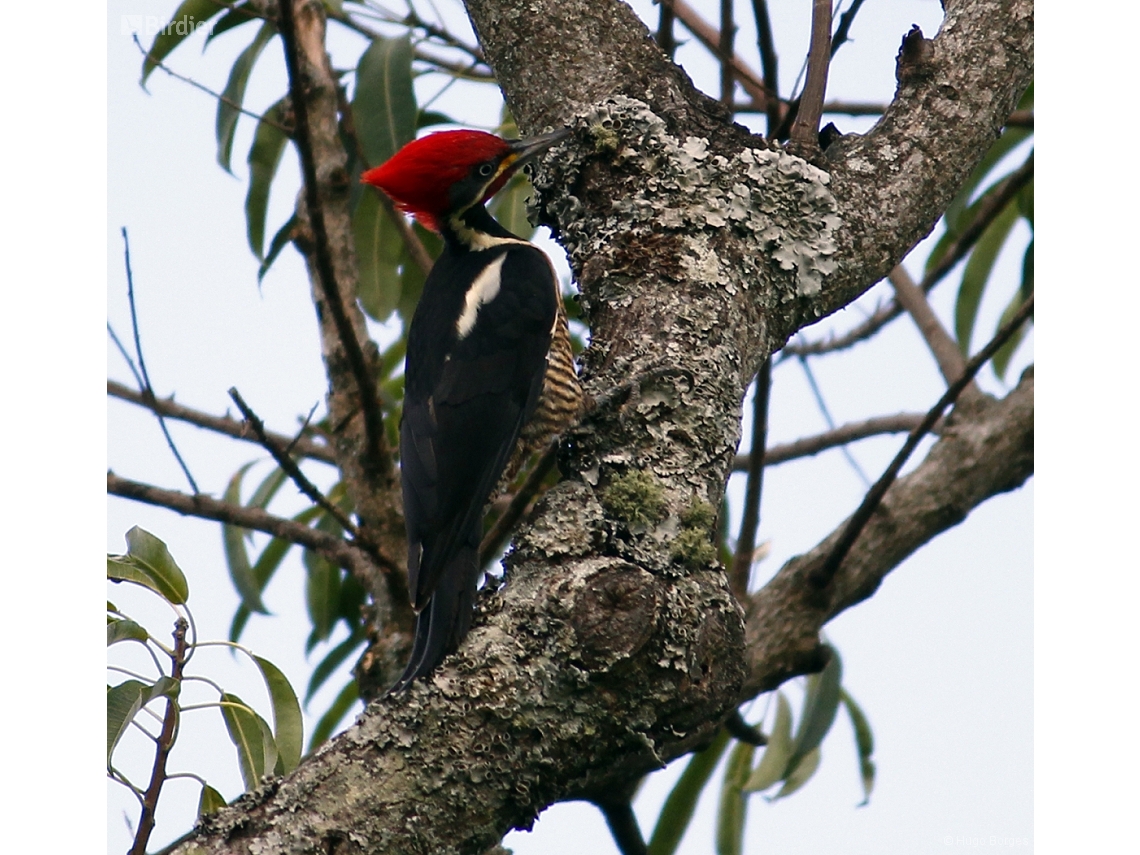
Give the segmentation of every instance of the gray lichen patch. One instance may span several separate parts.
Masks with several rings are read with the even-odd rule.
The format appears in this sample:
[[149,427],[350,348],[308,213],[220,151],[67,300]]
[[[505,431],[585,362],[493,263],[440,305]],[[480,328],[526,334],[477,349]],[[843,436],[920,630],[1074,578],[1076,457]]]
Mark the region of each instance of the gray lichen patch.
[[[738,283],[743,287],[765,273],[775,282],[781,302],[819,292],[824,278],[837,269],[835,232],[842,225],[826,172],[778,148],[743,148],[730,157],[710,151],[707,139],[691,136],[681,140],[667,133],[665,122],[643,102],[617,95],[577,118],[577,128],[594,145],[579,147],[568,155],[561,151],[557,177],[546,171],[537,177],[536,186],[562,228],[562,237],[571,254],[589,257],[623,235],[623,240],[664,230],[685,234],[689,238],[685,270],[692,280],[720,286]],[[590,159],[602,157],[625,179],[624,193],[613,198],[602,220],[583,217],[582,199],[552,190],[556,180],[560,188],[574,187]],[[715,248],[714,239],[727,231],[756,251],[744,253],[729,275]]]

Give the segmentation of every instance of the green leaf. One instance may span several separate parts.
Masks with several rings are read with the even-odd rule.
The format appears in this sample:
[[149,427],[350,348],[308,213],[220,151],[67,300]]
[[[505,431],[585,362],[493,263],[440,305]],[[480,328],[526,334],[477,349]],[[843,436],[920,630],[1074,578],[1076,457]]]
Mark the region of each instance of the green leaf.
[[265,509],[275,495],[288,478],[287,474],[279,467],[275,466],[271,472],[267,475],[254,491],[246,505],[250,508]]
[[199,801],[197,814],[198,818],[215,812],[226,805],[225,799],[217,790],[210,786],[204,784],[202,790]]
[[335,671],[365,640],[363,632],[357,629],[347,638],[331,650],[314,669],[311,676],[307,687],[304,701],[306,706],[314,695]]
[[772,797],[772,801],[786,797],[797,791],[812,777],[819,766],[821,758],[821,748],[817,746],[800,759],[788,775],[781,789]]
[[407,348],[407,334],[401,336],[386,349],[379,357],[378,376],[384,378],[391,376],[397,369],[403,367]]
[[217,159],[222,168],[231,173],[231,157],[234,138],[249,78],[253,68],[265,47],[277,32],[276,27],[268,22],[264,22],[251,42],[236,59],[231,69],[227,83],[218,100],[216,119]]
[[310,753],[325,742],[359,699],[359,691],[354,679],[348,682],[313,729],[308,749]]
[[270,694],[272,704],[274,725],[273,733],[278,754],[275,773],[283,775],[292,771],[300,761],[303,742],[303,724],[300,706],[295,693],[285,675],[274,665],[262,657],[254,656]]
[[266,774],[272,772],[276,764],[277,753],[269,727],[258,714],[242,702],[239,697],[230,693],[223,693],[221,711],[229,735],[238,752],[239,766],[246,791],[254,789]]
[[414,138],[418,111],[412,81],[413,48],[407,35],[397,38],[376,37],[361,57],[357,67],[355,89],[352,103],[353,123],[366,159],[370,166],[377,166],[387,160],[400,148]]
[[1017,109],[1027,110],[1028,109],[1033,109],[1034,105],[1034,83],[1031,81],[1026,90],[1023,94],[1017,105]]
[[828,645],[831,654],[828,662],[822,672],[807,676],[807,689],[800,721],[798,725],[788,766],[788,778],[792,776],[796,768],[807,755],[820,745],[833,724],[838,710],[842,677],[842,665],[837,649]]
[[723,728],[718,731],[710,745],[701,751],[693,753],[684,770],[664,803],[648,844],[647,855],[673,855],[682,839],[694,814],[700,797],[729,741],[729,734]]
[[117,581],[129,581],[148,587],[173,604],[178,605],[184,604],[188,598],[188,584],[183,573],[172,557],[163,541],[137,526],[127,531],[128,554],[119,556],[107,555],[107,577]]
[[[279,538],[272,538],[254,564],[251,571],[260,591],[264,591],[268,583],[275,573],[284,557],[294,544]],[[229,640],[234,642],[238,641],[252,613],[241,603],[235,612],[229,632]],[[294,516],[293,520],[307,524],[322,512],[319,507],[311,507]]]
[[134,640],[144,642],[149,638],[149,633],[140,625],[131,619],[113,619],[107,625],[107,646],[126,640]]
[[1031,229],[1034,227],[1034,179],[1031,178],[1028,182],[1018,193],[1017,197],[1018,209],[1020,213],[1028,222]]
[[215,38],[232,29],[248,22],[262,20],[256,13],[256,11],[249,8],[249,4],[243,0],[239,0],[213,27],[206,40],[206,46]]
[[[265,614],[269,613],[261,599],[261,588],[253,575],[244,539],[245,530],[237,526],[223,523],[223,543],[227,566],[232,581],[245,607],[251,612]],[[235,505],[241,505],[241,482],[253,462],[244,465],[231,477],[223,496],[223,502]]]
[[303,561],[308,572],[306,588],[306,605],[313,628],[313,633],[309,640],[314,644],[329,637],[339,615],[339,602],[341,583],[341,569],[322,556],[310,550],[305,550]]
[[[406,248],[401,264],[401,293],[398,311],[406,326],[410,321],[420,297],[427,275],[412,259]],[[413,229],[431,258],[438,258],[443,246],[441,237],[415,222]]]
[[149,76],[162,60],[206,22],[225,9],[214,0],[184,0],[175,12],[169,23],[158,32],[144,60],[140,85],[144,86]]
[[747,810],[747,805],[742,788],[749,775],[755,747],[749,743],[737,742],[728,760],[720,796],[716,828],[716,855],[741,855]]
[[278,125],[283,125],[287,118],[286,98],[269,107],[264,117],[278,124],[263,120],[259,121],[248,157],[248,163],[250,168],[249,183],[245,206],[247,222],[247,236],[252,251],[259,260],[264,261],[263,249],[267,211],[270,188],[281,160],[288,138]]
[[152,685],[148,689],[148,693],[146,698],[144,704],[159,697],[167,697],[171,699],[177,699],[180,693],[181,682],[167,676],[162,676]]
[[453,118],[441,112],[432,110],[422,110],[417,113],[416,128],[418,130],[436,125],[447,124],[457,124]]
[[970,352],[970,345],[979,307],[994,263],[1009,233],[1019,216],[1016,200],[1011,200],[985,230],[971,252],[964,271],[955,306],[955,330],[961,352],[968,356]]
[[[1000,161],[1017,146],[1033,135],[1032,131],[1025,128],[1007,128],[993,144],[976,167],[946,210],[944,217],[948,233],[952,233],[955,238],[972,219],[972,213],[968,210],[977,204],[970,202],[975,190]],[[940,259],[933,251],[927,261],[927,270],[931,269]],[[992,191],[1001,183],[1000,179],[979,196],[979,200]]]
[[113,687],[108,686],[107,693],[107,761],[109,765],[115,747],[135,716],[142,707],[147,697],[149,687],[144,683],[132,679]]
[[[1004,381],[1006,372],[1010,361],[1022,342],[1026,334],[1028,325],[1028,320],[1018,328],[994,355],[992,362],[993,369],[998,378]],[[998,322],[999,329],[1013,317],[1023,304],[1025,299],[1020,288],[1003,312]],[[1028,276],[1031,283],[1032,277],[1032,261],[1030,255]],[[1023,263],[1023,284],[1026,276],[1025,266]],[[1032,252],[1032,244],[1027,252]]]
[[528,241],[537,231],[527,218],[526,204],[528,197],[533,193],[530,179],[522,172],[518,172],[509,180],[507,184],[495,197],[489,205],[489,211],[506,229]]
[[763,791],[784,778],[792,755],[791,725],[792,717],[790,704],[782,692],[778,692],[776,717],[768,742],[760,762],[743,787],[744,792]]
[[397,226],[385,208],[377,192],[369,191],[362,195],[353,214],[352,223],[358,266],[358,278],[357,293],[362,307],[369,316],[380,322],[386,322],[399,303],[402,289],[399,266],[404,253],[403,241]]
[[873,734],[869,721],[861,708],[848,692],[844,688],[841,692],[841,700],[848,714],[855,734],[857,751],[859,759],[861,780],[865,797],[859,806],[864,806],[869,803],[869,798],[873,789],[875,776],[875,765],[871,758],[874,750],[874,743]]
[[296,215],[293,215],[276,233],[271,241],[269,249],[259,267],[258,274],[259,285],[283,249],[293,240],[297,222]]

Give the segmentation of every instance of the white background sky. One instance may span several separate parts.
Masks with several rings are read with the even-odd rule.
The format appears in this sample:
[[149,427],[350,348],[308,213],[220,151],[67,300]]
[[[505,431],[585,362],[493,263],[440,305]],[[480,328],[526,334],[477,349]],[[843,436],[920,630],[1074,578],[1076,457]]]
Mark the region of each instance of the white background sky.
[[[324,394],[306,283],[294,253],[286,251],[258,294],[241,218],[244,182],[225,175],[213,161],[213,105],[208,98],[156,73],[149,97],[136,87],[139,57],[120,29],[121,14],[169,15],[171,4],[127,0],[84,20],[36,20],[5,56],[16,128],[7,134],[11,221],[3,232],[13,300],[5,317],[5,399],[11,403],[10,480],[18,524],[10,529],[13,606],[3,628],[10,696],[3,709],[12,747],[7,826],[16,851],[91,851],[105,821],[109,851],[125,850],[124,800],[112,789],[102,813],[101,582],[88,568],[99,565],[103,448],[103,274],[106,270],[108,316],[122,335],[127,329],[119,226],[130,228],[146,356],[157,389],[207,411],[223,411],[227,387],[236,384],[271,425],[286,430]],[[1107,850],[1132,799],[1118,777],[1135,759],[1127,637],[1136,563],[1122,536],[1135,518],[1136,451],[1127,441],[1132,383],[1117,381],[1108,368],[1128,364],[1127,323],[1136,316],[1134,273],[1101,248],[1124,247],[1136,216],[1115,213],[1109,201],[1062,197],[1037,211],[1044,273],[1041,459],[1036,589],[1031,574],[1032,487],[992,501],[895,572],[875,598],[830,624],[829,637],[844,654],[846,684],[873,719],[879,779],[870,807],[861,808],[850,732],[842,718],[824,746],[824,763],[815,780],[787,802],[750,804],[749,852],[926,852],[963,848],[947,838],[1027,837],[1048,852]],[[837,453],[804,464],[775,468],[767,474],[762,537],[773,539],[773,557],[757,572],[770,574],[787,557],[811,545],[859,500],[862,485]],[[116,500],[107,512],[106,550],[122,550],[122,533],[137,522],[165,539],[188,574],[201,637],[223,637],[236,600],[223,568],[218,528]],[[817,372],[837,422],[866,413],[922,408],[937,395],[938,381],[929,358],[899,326],[899,341],[870,347],[851,377]],[[153,422],[115,402],[107,405],[107,465],[121,474],[183,489]],[[305,625],[285,615],[298,610],[302,571],[297,563],[280,571],[266,598],[278,618],[254,620],[246,640],[303,686],[308,667],[300,655]],[[594,808],[566,804],[547,810],[531,834],[512,834],[507,842],[517,853],[614,851]],[[1038,153],[1038,166],[1060,195],[1106,179],[1114,191],[1133,177],[1097,137],[1095,122],[1080,143]],[[1043,66],[1038,111],[1043,133],[1082,104],[1077,118],[1116,114],[1086,98],[1096,82],[1122,78],[1111,70],[1071,74],[1104,57],[1090,55]],[[870,1],[859,19],[865,27],[879,10],[902,9],[857,38],[887,96],[897,39],[913,21],[934,34],[938,4]],[[174,433],[203,489],[219,494],[227,476],[257,451],[186,430]],[[819,417],[791,363],[777,370],[772,441],[819,430]],[[217,88],[247,35],[214,44],[204,59],[192,47],[175,54],[174,66]],[[178,757],[232,798],[240,789],[233,755],[226,744]],[[173,783],[154,844],[187,828],[197,786]],[[251,86],[249,101],[257,109],[279,96],[283,83],[271,48]],[[647,787],[635,806],[647,829],[675,773],[670,769]],[[711,852],[712,803],[704,805],[681,851]],[[873,478],[892,453],[889,443],[863,443],[854,453]],[[837,67],[828,94],[869,96],[870,84]],[[1056,38],[1088,43],[1106,33],[1067,19]],[[292,194],[283,180],[271,204],[271,229],[286,217]],[[221,680],[257,704],[256,679],[248,671]],[[1061,179],[1060,158],[1080,158],[1082,183]],[[201,739],[225,739],[205,711]],[[238,175],[251,130],[246,126],[235,147]],[[1037,731],[1035,826],[1030,747]],[[789,73],[796,49],[781,43],[782,73]],[[128,378],[111,353],[107,376]],[[100,77],[105,26],[107,82]],[[1117,17],[1113,32],[1136,32]]]

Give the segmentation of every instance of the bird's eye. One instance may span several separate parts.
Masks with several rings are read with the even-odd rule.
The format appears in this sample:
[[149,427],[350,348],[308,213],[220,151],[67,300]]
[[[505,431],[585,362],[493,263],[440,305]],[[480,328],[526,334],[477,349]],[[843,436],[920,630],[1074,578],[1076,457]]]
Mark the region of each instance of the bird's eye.
[[483,163],[478,169],[478,174],[483,177],[489,177],[493,174],[494,168],[493,164],[489,163]]

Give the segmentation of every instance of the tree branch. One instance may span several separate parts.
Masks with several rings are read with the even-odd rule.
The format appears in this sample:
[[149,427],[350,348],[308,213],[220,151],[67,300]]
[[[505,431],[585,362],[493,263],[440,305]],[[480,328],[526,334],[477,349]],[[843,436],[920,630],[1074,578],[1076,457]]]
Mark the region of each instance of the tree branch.
[[[980,205],[974,217],[945,251],[940,261],[926,272],[918,287],[926,294],[967,255],[980,237],[1006,206],[1033,177],[1033,158],[1031,154],[1026,162],[1017,170],[1006,177],[984,204]],[[785,354],[801,356],[825,354],[845,349],[871,337],[904,311],[898,301],[892,300],[875,311],[870,317],[847,332],[835,337],[821,341],[787,345],[784,349]]]
[[[314,151],[313,130],[309,106],[316,86],[312,54],[305,57],[308,67],[302,69],[302,58],[293,0],[283,0],[279,9],[282,38],[285,44],[286,64],[289,74],[289,94],[296,118],[294,140],[300,156],[308,216],[314,239],[313,252],[319,285],[359,391],[359,406],[363,413],[367,438],[366,466],[386,473],[392,466],[385,438],[374,371],[365,355],[355,327],[346,309],[343,291],[351,295],[355,289],[344,287],[338,280],[334,263],[321,188],[318,182],[317,156]],[[306,0],[296,0],[303,14],[319,18],[321,12]],[[324,27],[318,26],[320,40],[316,65],[322,65],[327,61],[324,51]],[[343,168],[337,179],[344,182]]]
[[807,76],[804,89],[799,102],[799,108],[791,128],[790,141],[804,157],[819,151],[818,134],[831,54],[831,0],[813,0],[810,48],[807,63]]
[[[823,433],[765,449],[764,466],[768,467],[806,457],[862,439],[885,434],[908,432],[921,423],[924,414],[917,413],[875,417],[862,421],[849,423]],[[751,455],[736,455],[733,464],[733,471],[745,471],[749,468]]]
[[738,600],[744,602],[747,598],[752,566],[755,560],[756,535],[760,519],[760,506],[763,484],[763,471],[766,460],[766,445],[769,401],[771,384],[771,358],[763,363],[758,373],[754,391],[753,410],[753,425],[741,526],[729,576],[730,585]]
[[946,382],[952,383],[964,374],[966,363],[957,344],[938,319],[921,288],[913,281],[904,267],[900,263],[887,276],[894,289],[897,301],[911,316],[933,355]]
[[[143,407],[156,413],[234,438],[256,444],[259,440],[251,435],[245,423],[227,416],[214,416],[176,403],[172,397],[167,399],[155,398],[151,399],[116,381],[107,380],[107,395]],[[304,437],[294,438],[268,431],[265,436],[282,447],[290,447],[292,451],[300,456],[335,465],[334,453],[325,445]]]
[[750,672],[739,698],[743,701],[774,688],[793,675],[818,669],[819,630],[838,614],[874,594],[884,577],[918,548],[964,520],[971,510],[994,495],[1018,488],[1033,474],[1033,371],[1028,369],[1015,389],[1001,401],[982,395],[955,408],[941,437],[914,471],[895,482],[884,495],[879,512],[872,516],[827,589],[822,592],[807,581],[833,551],[842,533],[842,525],[809,552],[790,560],[762,590],[754,594],[747,611],[747,632]]
[[[332,562],[351,571],[359,570],[361,562],[367,559],[361,550],[340,538],[291,520],[278,517],[258,508],[243,507],[214,499],[205,494],[190,495],[126,479],[109,472],[107,476],[107,490],[110,494],[169,509],[180,514],[239,526],[263,532],[316,551]],[[389,572],[398,569],[391,562],[386,568]]]
[[820,589],[829,585],[844,559],[877,508],[883,497],[921,440],[948,407],[955,402],[984,364],[1011,338],[1033,311],[1034,298],[1031,294],[1018,310],[997,332],[990,342],[966,364],[960,376],[955,379],[917,427],[909,434],[905,443],[881,477],[868,492],[859,507],[846,524],[832,551],[819,569],[808,578]]

